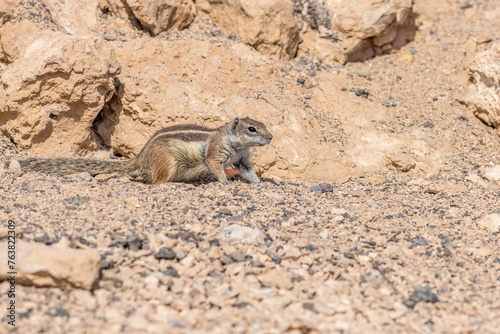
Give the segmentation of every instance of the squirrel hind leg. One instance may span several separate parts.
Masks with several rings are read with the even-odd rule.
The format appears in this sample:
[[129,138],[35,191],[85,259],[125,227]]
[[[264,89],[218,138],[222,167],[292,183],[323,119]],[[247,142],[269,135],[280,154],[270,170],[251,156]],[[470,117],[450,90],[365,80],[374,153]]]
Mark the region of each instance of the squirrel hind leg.
[[158,184],[171,181],[172,175],[175,168],[176,168],[175,163],[169,156],[167,152],[155,157],[155,160],[152,166],[151,177],[151,183]]

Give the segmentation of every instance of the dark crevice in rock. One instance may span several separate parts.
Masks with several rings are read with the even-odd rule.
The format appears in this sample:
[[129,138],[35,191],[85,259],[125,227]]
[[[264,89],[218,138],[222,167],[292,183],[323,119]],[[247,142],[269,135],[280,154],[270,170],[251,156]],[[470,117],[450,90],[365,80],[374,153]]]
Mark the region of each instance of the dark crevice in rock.
[[113,94],[111,98],[106,97],[107,101],[92,123],[92,130],[98,141],[99,149],[109,150],[111,145],[111,137],[119,120],[118,118],[123,109],[121,100],[124,90],[124,86],[117,77],[114,77],[115,90],[107,93],[109,94]]

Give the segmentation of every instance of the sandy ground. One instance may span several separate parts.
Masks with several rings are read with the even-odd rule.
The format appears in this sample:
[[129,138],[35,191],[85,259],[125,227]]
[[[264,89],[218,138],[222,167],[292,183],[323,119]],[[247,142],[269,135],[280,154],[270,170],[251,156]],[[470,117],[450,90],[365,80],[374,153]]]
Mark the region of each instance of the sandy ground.
[[[495,333],[498,325],[500,264],[497,237],[473,223],[485,213],[498,211],[498,191],[484,190],[471,186],[461,195],[434,194],[432,186],[413,185],[398,178],[360,178],[333,187],[332,192],[312,191],[309,185],[285,181],[278,183],[267,180],[257,186],[235,181],[229,185],[214,183],[190,185],[150,185],[114,179],[104,183],[79,178],[27,174],[20,177],[5,173],[1,179],[3,215],[15,221],[25,240],[51,244],[66,235],[77,248],[97,247],[103,259],[103,269],[98,288],[92,292],[82,290],[66,291],[54,288],[17,287],[18,329],[22,332],[78,333],[83,332],[186,332],[240,333],[317,332],[472,332]],[[232,224],[249,227],[263,234],[249,244],[239,239],[229,239],[219,232]],[[6,292],[7,286],[5,281],[0,287]]]
[[[97,248],[102,258],[101,277],[94,291],[16,286],[17,317],[16,330],[20,333],[140,333],[497,333],[500,322],[500,261],[498,235],[478,225],[481,217],[500,212],[500,186],[478,177],[486,168],[499,164],[500,141],[496,131],[480,122],[465,106],[459,103],[467,78],[463,65],[471,39],[482,33],[499,38],[494,22],[483,20],[480,14],[492,8],[474,3],[475,16],[458,6],[437,24],[422,25],[416,39],[397,53],[341,67],[354,79],[353,100],[357,87],[367,90],[369,99],[387,108],[391,117],[379,125],[386,132],[401,132],[411,128],[424,129],[431,138],[438,140],[446,134],[451,143],[449,160],[438,173],[419,178],[394,170],[351,178],[343,183],[329,183],[329,179],[303,182],[265,178],[261,184],[248,184],[238,180],[225,184],[215,182],[156,186],[116,178],[101,182],[81,176],[61,176],[29,173],[20,176],[3,171],[0,175],[0,215],[2,225],[10,219],[16,222],[16,231],[26,241],[50,245],[66,237],[73,248]],[[0,158],[22,155],[7,138],[1,137]],[[250,228],[250,241],[230,235],[225,229],[235,228],[234,224]],[[9,284],[0,283],[0,307],[6,309]],[[0,333],[15,330],[1,318]],[[401,60],[403,54],[412,54],[416,60],[411,64]],[[307,102],[314,106],[314,95]]]

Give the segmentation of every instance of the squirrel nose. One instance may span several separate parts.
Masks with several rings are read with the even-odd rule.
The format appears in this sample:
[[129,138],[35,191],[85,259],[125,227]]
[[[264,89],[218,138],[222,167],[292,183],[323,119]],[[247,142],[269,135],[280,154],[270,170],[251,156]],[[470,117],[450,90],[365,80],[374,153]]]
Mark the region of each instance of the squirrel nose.
[[269,140],[272,140],[273,139],[273,135],[271,134],[269,134]]

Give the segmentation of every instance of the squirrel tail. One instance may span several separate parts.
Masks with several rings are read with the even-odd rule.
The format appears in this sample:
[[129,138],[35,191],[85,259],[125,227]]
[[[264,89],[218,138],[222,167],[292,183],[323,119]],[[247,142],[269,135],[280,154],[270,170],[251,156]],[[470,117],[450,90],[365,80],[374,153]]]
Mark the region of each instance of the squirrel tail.
[[98,174],[109,174],[116,173],[120,175],[129,175],[134,171],[130,163],[126,161],[111,161],[82,158],[29,158],[18,160],[23,172],[46,172],[65,175],[84,172],[88,172],[90,175],[94,176]]

